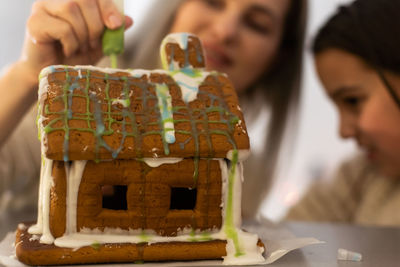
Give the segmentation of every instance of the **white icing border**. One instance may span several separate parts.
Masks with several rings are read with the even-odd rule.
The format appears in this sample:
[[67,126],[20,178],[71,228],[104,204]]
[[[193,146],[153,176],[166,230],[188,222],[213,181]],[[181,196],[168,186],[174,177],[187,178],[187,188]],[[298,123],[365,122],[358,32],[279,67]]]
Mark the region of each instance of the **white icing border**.
[[179,162],[183,160],[183,158],[143,158],[143,161],[150,167],[154,168],[158,167],[163,164],[174,164]]
[[81,160],[72,161],[71,166],[69,166],[66,162],[65,165],[67,181],[66,206],[66,233],[68,234],[77,233],[77,208],[79,189],[84,170],[86,165],[87,161]]
[[38,216],[37,223],[29,228],[28,231],[31,234],[42,234],[40,241],[42,243],[49,244],[53,244],[54,238],[50,231],[50,225],[49,221],[50,217],[50,192],[53,179],[52,174],[53,160],[48,159],[44,157],[42,165],[40,181],[39,190]]

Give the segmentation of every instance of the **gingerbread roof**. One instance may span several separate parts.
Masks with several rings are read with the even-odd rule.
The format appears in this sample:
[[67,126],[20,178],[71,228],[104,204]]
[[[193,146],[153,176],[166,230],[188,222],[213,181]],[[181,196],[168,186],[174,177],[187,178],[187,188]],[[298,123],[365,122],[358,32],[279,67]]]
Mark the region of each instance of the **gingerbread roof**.
[[[166,59],[169,70],[155,70],[151,71],[137,70],[130,71],[104,69],[86,66],[50,66],[42,72],[40,90],[39,126],[46,157],[55,160],[87,160],[148,158],[161,157],[180,157],[225,158],[230,150],[249,149],[249,140],[235,90],[226,76],[215,72],[206,72],[201,68],[192,67],[192,63],[180,64],[180,69],[173,68],[172,63],[177,60],[176,55],[193,60],[202,60],[200,56],[192,57],[193,51],[199,55],[198,49],[189,37],[188,49],[168,45]],[[175,52],[171,51],[171,46]]]

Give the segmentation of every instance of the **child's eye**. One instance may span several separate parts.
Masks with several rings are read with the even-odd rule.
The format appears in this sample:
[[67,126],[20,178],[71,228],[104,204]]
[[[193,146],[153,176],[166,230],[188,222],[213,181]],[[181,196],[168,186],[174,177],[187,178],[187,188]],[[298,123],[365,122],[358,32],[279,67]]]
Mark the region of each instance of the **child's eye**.
[[343,101],[346,105],[353,106],[357,106],[359,104],[360,100],[359,98],[355,97],[346,97],[348,98],[344,98]]
[[364,99],[363,97],[355,96],[349,96],[347,97],[343,97],[341,101],[344,106],[350,110],[357,112],[360,110],[363,103]]

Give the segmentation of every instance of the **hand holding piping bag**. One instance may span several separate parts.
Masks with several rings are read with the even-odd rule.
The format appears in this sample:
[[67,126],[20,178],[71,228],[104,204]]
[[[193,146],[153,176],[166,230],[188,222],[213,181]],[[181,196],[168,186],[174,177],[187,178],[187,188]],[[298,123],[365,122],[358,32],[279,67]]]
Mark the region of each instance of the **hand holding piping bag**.
[[[130,17],[122,15],[112,0],[37,0],[33,3],[31,13],[27,21],[23,48],[19,59],[10,66],[0,80],[1,94],[6,96],[0,104],[1,109],[0,124],[4,129],[0,135],[0,146],[18,124],[21,118],[37,100],[38,77],[41,70],[50,65],[94,65],[104,56],[101,45],[102,38],[105,28],[117,29],[124,24],[126,30],[134,23]],[[9,89],[13,88],[12,94]]]
[[[111,67],[116,69],[118,65],[117,62],[117,56],[123,53],[124,49],[124,38],[125,22],[123,25],[116,29],[112,29],[106,28],[102,38],[102,46],[104,55],[109,56],[111,61]],[[118,8],[122,15],[124,14],[124,0],[113,0],[115,4]]]
[[27,29],[24,47],[20,60],[23,64],[26,74],[36,80],[41,69],[49,65],[95,65],[103,55],[101,44],[103,35],[105,28],[116,29],[123,25],[127,30],[133,23],[131,18],[127,16],[123,16],[115,4],[112,0],[97,0],[93,1],[75,0],[37,0],[32,7],[32,12],[27,23]]

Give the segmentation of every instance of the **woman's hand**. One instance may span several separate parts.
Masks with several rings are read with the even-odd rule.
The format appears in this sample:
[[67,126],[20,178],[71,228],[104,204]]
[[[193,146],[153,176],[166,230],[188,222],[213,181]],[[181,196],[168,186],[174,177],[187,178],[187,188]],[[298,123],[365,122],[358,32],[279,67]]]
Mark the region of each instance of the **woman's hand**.
[[0,78],[0,95],[6,96],[0,99],[0,145],[5,141],[27,111],[37,99],[38,76],[41,70],[48,65],[61,64],[75,65],[80,64],[94,64],[102,57],[101,38],[105,26],[112,29],[120,27],[125,22],[126,29],[132,25],[132,19],[128,17],[123,17],[111,0],[42,0],[34,3],[31,14],[28,20],[24,45],[21,58],[9,67]]
[[25,75],[34,75],[36,79],[41,69],[49,65],[58,64],[76,65],[77,64],[95,64],[102,56],[101,41],[101,37],[105,27],[115,29],[121,26],[125,19],[125,27],[128,28],[132,25],[132,19],[128,16],[123,17],[114,4],[112,0],[41,0],[34,3],[31,14],[28,20],[25,41],[21,59],[20,61],[24,62],[25,68],[30,72]]

